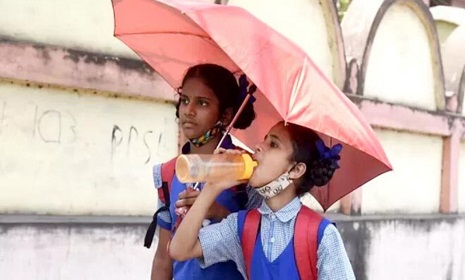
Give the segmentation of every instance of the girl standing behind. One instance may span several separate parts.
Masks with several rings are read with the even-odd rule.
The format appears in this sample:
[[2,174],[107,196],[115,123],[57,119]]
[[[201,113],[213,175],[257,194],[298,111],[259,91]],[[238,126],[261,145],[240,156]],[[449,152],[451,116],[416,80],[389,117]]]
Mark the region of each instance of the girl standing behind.
[[[176,115],[179,119],[182,131],[188,141],[182,148],[182,153],[210,154],[214,151],[223,135],[224,130],[230,123],[245,97],[246,89],[240,89],[236,80],[232,73],[223,67],[212,64],[201,64],[188,69],[178,92],[180,96],[176,108]],[[175,207],[190,206],[194,201],[200,192],[191,192],[178,201],[179,195],[191,186],[179,182],[177,178],[173,175],[169,197],[171,202],[177,202],[169,204],[169,211],[159,213],[156,222],[160,228],[158,245],[152,265],[152,279],[242,279],[233,261],[212,265],[205,269],[201,268],[196,259],[179,261],[172,261],[166,250],[168,242],[172,235],[178,217],[175,212]],[[213,222],[221,220],[231,213],[247,208],[255,208],[261,203],[261,199],[251,188],[242,188],[238,187],[236,191],[226,189],[220,192],[205,213],[205,218]],[[239,129],[245,129],[251,124],[255,117],[253,103],[248,103],[233,127]],[[155,165],[154,170],[154,180],[157,188],[162,188],[161,165]],[[222,148],[231,149],[235,148],[230,137],[228,135],[222,143]],[[166,205],[159,199],[158,204],[159,209]]]

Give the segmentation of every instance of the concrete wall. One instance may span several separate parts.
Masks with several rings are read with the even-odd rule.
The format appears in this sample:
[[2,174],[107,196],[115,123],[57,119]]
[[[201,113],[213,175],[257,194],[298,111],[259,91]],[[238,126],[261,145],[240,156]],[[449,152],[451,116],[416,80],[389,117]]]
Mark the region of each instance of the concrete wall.
[[436,108],[434,91],[433,66],[434,62],[431,58],[431,46],[429,42],[428,35],[421,20],[413,10],[400,4],[395,4],[387,10],[379,26],[371,46],[371,50],[366,71],[365,84],[363,95],[393,103],[409,105],[432,110]]
[[17,0],[13,6],[10,1],[0,1],[0,8],[2,15],[0,22],[0,35],[20,40],[30,41],[62,46],[67,48],[91,51],[95,53],[114,54],[119,56],[136,58],[136,55],[121,42],[113,37],[113,14],[111,1],[100,1],[88,0],[76,1],[70,0],[52,1],[54,0],[40,1]]
[[376,0],[372,1],[354,0],[341,21],[347,57],[355,59],[360,68],[360,84],[358,88],[358,94],[392,103],[401,104],[431,110],[444,107],[442,68],[436,31],[432,24],[432,20],[423,3],[418,1],[390,1]]
[[431,111],[442,110],[445,105],[444,78],[437,34],[430,13],[421,1],[387,1],[377,0],[373,1],[353,0],[341,23],[347,59],[350,59],[347,90],[360,96],[364,100],[370,99],[410,108],[404,110],[399,107],[375,105],[361,106],[363,112],[365,106],[366,116],[373,115],[372,125],[376,126],[376,131],[393,165],[394,171],[383,175],[367,183],[358,192],[360,212],[364,214],[385,213],[435,213],[440,209],[442,176],[443,137],[432,131],[426,131],[420,127],[416,128],[415,124],[419,125],[426,120],[415,120],[415,116],[421,111]]
[[[0,211],[4,216],[0,217],[0,272],[2,279],[143,279],[149,277],[154,250],[143,249],[142,244],[146,226],[156,206],[156,192],[153,187],[151,169],[153,163],[165,161],[178,152],[178,126],[175,120],[173,103],[174,92],[127,48],[113,36],[113,15],[110,1],[20,1],[13,4],[9,1],[0,1],[1,16],[0,21],[0,77]],[[116,223],[110,216],[144,216],[137,225],[137,218],[119,219]],[[62,215],[63,218],[49,219],[49,214]],[[29,219],[13,214],[30,213]],[[76,214],[87,215],[83,218],[71,216]]]
[[[60,279],[75,280],[86,279],[147,279],[150,272],[151,261],[156,245],[150,250],[141,247],[143,235],[145,234],[145,219],[117,217],[105,220],[87,217],[50,217],[42,218],[18,216],[13,220],[11,216],[0,216],[0,270],[4,279],[45,279],[49,280]],[[394,216],[388,218],[380,216],[367,216],[356,218],[350,218],[338,215],[330,215],[341,233],[348,253],[358,280],[375,279],[465,279],[465,259],[463,255],[465,248],[465,218],[442,216],[412,216],[408,217]]]
[[3,279],[45,279],[49,280],[114,279],[148,279],[151,271],[151,261],[145,261],[151,259],[154,253],[154,248],[147,250],[141,248],[141,238],[145,233],[145,225],[137,223],[132,220],[127,223],[120,219],[112,221],[108,224],[91,224],[89,219],[77,218],[73,220],[62,218],[44,220],[38,223],[37,218],[32,219],[16,217],[15,222],[7,221],[0,216],[0,271]]
[[177,133],[175,122],[174,105],[156,103],[152,101],[111,97],[98,92],[82,92],[30,84],[8,83],[0,83],[1,120],[0,125],[0,151],[2,176],[0,178],[0,211],[4,213],[77,214],[98,214],[149,215],[153,211],[155,192],[150,174],[153,164],[168,159],[177,152]]
[[361,209],[363,214],[386,213],[435,213],[439,210],[440,197],[442,148],[442,139],[438,137],[387,130],[376,130],[377,135],[380,139],[383,146],[392,164],[395,171],[378,177],[364,185],[362,188],[363,199]]
[[363,218],[346,222],[342,220],[338,222],[338,227],[342,234],[350,259],[353,264],[357,279],[361,280],[366,279],[386,280],[391,279],[465,279],[465,259],[463,255],[465,248],[465,218],[438,216],[416,216],[412,217],[396,216],[390,218],[380,217]]

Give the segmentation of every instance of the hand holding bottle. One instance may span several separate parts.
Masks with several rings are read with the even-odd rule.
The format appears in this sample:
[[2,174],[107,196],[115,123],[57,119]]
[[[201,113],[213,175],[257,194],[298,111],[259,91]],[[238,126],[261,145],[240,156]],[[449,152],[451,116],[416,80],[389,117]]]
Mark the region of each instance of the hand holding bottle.
[[[180,217],[184,217],[189,209],[194,203],[201,191],[191,190],[187,190],[180,193],[179,198],[175,203],[176,207],[175,211]],[[218,203],[214,202],[209,209],[206,216],[207,219],[212,219],[219,220],[224,218],[230,213],[225,207]]]

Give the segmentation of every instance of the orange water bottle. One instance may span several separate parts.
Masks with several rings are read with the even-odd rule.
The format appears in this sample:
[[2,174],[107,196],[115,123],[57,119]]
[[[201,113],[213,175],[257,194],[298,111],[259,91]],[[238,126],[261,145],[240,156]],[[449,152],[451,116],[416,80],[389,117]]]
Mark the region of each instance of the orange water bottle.
[[175,168],[177,177],[180,182],[184,183],[207,182],[211,182],[223,180],[248,180],[252,175],[253,171],[257,164],[249,154],[244,153],[239,155],[235,154],[192,154],[182,155],[178,157]]

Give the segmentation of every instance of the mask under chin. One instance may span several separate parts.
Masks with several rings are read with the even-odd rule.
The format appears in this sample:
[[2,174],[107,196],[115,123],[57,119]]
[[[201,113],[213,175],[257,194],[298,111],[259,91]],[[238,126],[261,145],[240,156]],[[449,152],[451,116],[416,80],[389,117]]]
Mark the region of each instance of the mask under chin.
[[259,194],[267,200],[277,195],[287,188],[291,183],[292,185],[292,179],[289,178],[289,173],[287,172],[280,176],[276,179],[265,185],[261,187],[255,188]]
[[218,121],[215,125],[215,126],[210,129],[202,135],[196,138],[188,139],[190,143],[197,147],[200,147],[206,144],[216,137],[215,136],[222,132],[222,129],[223,125],[221,121]]

